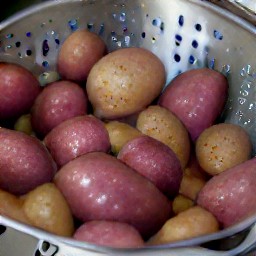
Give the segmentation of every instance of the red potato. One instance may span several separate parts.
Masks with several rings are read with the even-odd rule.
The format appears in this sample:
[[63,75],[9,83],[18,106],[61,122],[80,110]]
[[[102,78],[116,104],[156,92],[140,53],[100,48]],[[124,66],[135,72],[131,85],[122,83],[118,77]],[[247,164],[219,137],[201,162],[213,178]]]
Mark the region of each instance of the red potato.
[[256,157],[253,158],[243,163],[229,169],[211,178],[198,194],[197,204],[211,212],[225,228],[237,223],[242,220],[251,215],[256,213],[256,196],[255,198],[256,190],[255,182],[256,178]]
[[104,41],[96,34],[87,30],[83,29],[84,30],[78,30],[72,33],[64,42],[60,50],[59,55],[57,61],[57,68],[63,79],[73,80],[79,82],[85,81],[93,65],[104,55],[106,51],[106,47]]
[[56,127],[50,132],[47,135],[44,139],[44,143],[49,150],[54,159],[58,166],[62,166],[70,161],[75,158],[81,155],[89,152],[98,151],[108,152],[110,149],[110,142],[108,133],[105,127],[103,122],[91,115],[85,115],[71,118],[63,122]]
[[144,245],[144,241],[138,231],[132,226],[126,223],[117,222],[113,221],[92,221],[85,223],[77,229],[73,236],[77,240],[83,241],[99,245],[112,247],[119,248],[132,248],[141,247]]
[[192,139],[194,142],[203,130],[209,127],[214,123],[216,119],[221,113],[224,107],[227,98],[228,88],[228,82],[224,75],[216,71],[206,68],[196,69],[185,72],[181,74],[171,81],[159,99],[159,105],[168,109],[176,115],[184,124],[189,132]]
[[40,94],[36,99],[31,112],[31,120],[34,131],[40,135],[44,136],[56,126],[62,122],[70,118],[77,116],[83,115],[87,113],[87,109],[88,103],[87,97],[84,91],[80,86],[75,83],[68,81],[59,81],[48,85]]
[[133,225],[140,233],[144,238],[149,237],[157,231],[171,215],[171,203],[151,182],[111,155],[101,152],[94,152],[85,154],[71,161],[61,168],[55,177],[54,181],[56,185],[64,195],[69,205],[74,216],[84,222],[92,220],[107,220],[123,222]]
[[16,118],[23,114],[28,112],[33,104],[35,99],[41,91],[40,85],[37,79],[28,70],[21,66],[15,64],[7,63],[0,62],[0,119],[4,120],[5,119]]
[[123,146],[117,157],[126,164],[147,178],[156,185],[157,188],[169,197],[173,197],[177,195],[181,182],[183,174],[180,162],[175,153],[168,146],[161,142],[151,137],[147,136],[141,136],[132,140],[131,140]]
[[57,170],[56,165],[51,156],[43,144],[39,140],[24,133],[3,128],[0,128],[0,188],[14,194],[19,195],[24,194],[44,183],[51,181]]

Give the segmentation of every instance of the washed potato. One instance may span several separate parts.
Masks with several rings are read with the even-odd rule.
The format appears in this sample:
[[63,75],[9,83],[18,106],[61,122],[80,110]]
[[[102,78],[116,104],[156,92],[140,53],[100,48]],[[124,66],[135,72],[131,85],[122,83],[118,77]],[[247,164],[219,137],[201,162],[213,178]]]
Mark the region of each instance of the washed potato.
[[168,243],[192,238],[213,233],[219,231],[219,225],[216,219],[211,213],[204,209],[198,206],[194,206],[172,218],[167,221],[160,230],[160,231],[155,234],[149,241],[149,245],[155,245]]
[[20,116],[16,121],[14,125],[14,130],[18,131],[23,132],[29,135],[34,135],[34,134],[31,122],[31,114],[25,114],[21,116]]
[[74,235],[74,239],[91,243],[98,245],[113,247],[118,248],[132,248],[141,247],[144,245],[144,241],[138,231],[132,226],[126,223],[119,222],[113,221],[106,221],[104,220],[100,221],[94,220],[96,221],[90,221],[85,223],[77,229]]
[[110,143],[108,133],[105,127],[104,128],[104,123],[97,118],[91,115],[84,115],[71,118],[63,122],[50,131],[44,139],[44,143],[49,150],[54,159],[58,166],[62,166],[71,160],[81,155],[89,152],[98,151],[108,152],[110,148]]
[[94,65],[89,74],[86,86],[89,99],[92,104],[94,111],[94,115],[100,118],[107,119],[114,119],[130,115],[143,109],[147,106],[159,95],[165,84],[166,75],[164,66],[158,57],[146,49],[140,48],[123,48],[110,53],[103,57]]
[[205,171],[211,175],[215,175],[220,173],[251,158],[252,148],[252,144],[249,136],[243,128],[238,125],[225,123],[221,123],[212,126],[203,131],[199,137],[196,143],[196,154],[198,161],[200,165]]
[[51,156],[43,144],[36,138],[28,135],[24,133],[4,128],[0,128],[0,177],[0,188],[16,195],[24,194],[44,183],[52,180],[57,170],[56,165]]
[[62,236],[71,236],[74,231],[74,227],[73,218],[69,207],[64,197],[61,193],[56,187],[53,183],[46,183],[42,185],[29,192],[25,197],[23,206],[23,210],[27,218],[32,225],[39,228],[52,233]]
[[95,220],[107,220],[123,222],[133,225],[140,233],[144,238],[153,235],[164,223],[171,215],[171,202],[148,180],[123,163],[115,157],[103,152],[92,152],[80,156],[63,166],[56,175],[54,182],[66,198],[74,216],[84,222]]
[[198,194],[197,204],[203,207],[212,213],[218,220],[224,228],[235,224],[256,212],[256,196],[255,198],[256,190],[255,182],[256,178],[256,157],[253,158],[231,168],[211,178]]
[[130,125],[129,124],[117,121],[111,121],[107,123],[106,122],[105,126],[108,132],[110,140],[111,147],[111,151],[116,155],[117,155],[123,146],[129,141],[142,135],[142,133],[138,130]]
[[180,162],[175,153],[168,146],[161,142],[151,137],[147,136],[141,136],[132,140],[131,140],[124,145],[118,155],[117,158],[148,179],[157,186],[156,187],[166,195],[171,198],[177,195],[181,182],[183,174]]
[[137,129],[141,131],[142,133],[152,137],[160,141],[170,147],[174,152],[177,156],[181,164],[183,170],[187,164],[189,160],[190,154],[190,141],[188,133],[186,129],[180,120],[168,110],[160,106],[156,105],[152,105],[147,108],[140,113],[137,120]]
[[88,75],[93,65],[104,55],[106,51],[106,47],[104,41],[96,34],[85,29],[81,29],[74,32],[69,36],[65,40],[61,47],[57,60],[57,69],[63,79],[72,80],[77,82],[81,82],[86,81]]
[[202,131],[214,124],[214,123],[223,110],[227,98],[228,88],[228,83],[226,77],[220,73],[211,69],[205,68],[195,69],[184,72],[171,81],[159,99],[160,106],[167,108],[177,116],[183,123],[186,127],[193,141],[195,141]]
[[41,90],[38,80],[34,77],[32,73],[23,67],[15,64],[0,62],[0,120],[15,118],[17,118],[23,114],[28,113],[30,109],[33,104],[35,99]]
[[77,116],[84,115],[87,113],[88,101],[87,97],[84,91],[78,84],[68,81],[59,81],[50,84],[46,87],[44,89],[36,99],[31,111],[31,120],[34,131],[39,135],[43,137],[48,133],[55,127],[62,122],[70,118]]
[[176,196],[173,201],[172,206],[173,211],[175,215],[176,215],[194,206],[194,201],[187,197],[180,194]]

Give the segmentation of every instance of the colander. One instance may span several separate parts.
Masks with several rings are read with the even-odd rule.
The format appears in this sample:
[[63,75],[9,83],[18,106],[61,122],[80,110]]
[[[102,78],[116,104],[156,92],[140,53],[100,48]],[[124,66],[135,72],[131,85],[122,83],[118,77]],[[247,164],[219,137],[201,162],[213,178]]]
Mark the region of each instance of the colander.
[[[50,1],[35,5],[18,13],[4,21],[0,25],[0,60],[21,64],[30,70],[41,79],[56,70],[56,57],[63,42],[74,31],[81,28],[85,28],[98,34],[104,39],[110,51],[123,47],[137,46],[149,49],[163,61],[168,74],[167,83],[177,75],[184,71],[205,66],[219,71],[226,75],[230,83],[229,96],[222,118],[224,122],[234,123],[244,127],[249,134],[253,142],[253,154],[256,155],[256,29],[254,25],[230,12],[206,1],[193,0],[64,0],[62,1]],[[217,255],[227,256],[236,255],[245,255],[256,249],[256,212],[255,215],[229,228],[213,234],[174,243],[137,249],[116,249],[80,242],[67,238],[59,237],[1,216],[0,217],[0,256],[22,255],[31,256],[42,256],[123,255]]]

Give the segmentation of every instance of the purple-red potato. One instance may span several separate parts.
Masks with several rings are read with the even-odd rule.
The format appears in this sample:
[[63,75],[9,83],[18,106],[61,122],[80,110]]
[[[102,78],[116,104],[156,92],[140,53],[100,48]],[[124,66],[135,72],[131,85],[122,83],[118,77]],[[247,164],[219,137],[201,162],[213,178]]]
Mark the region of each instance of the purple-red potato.
[[90,152],[98,151],[107,152],[110,150],[110,142],[108,133],[105,127],[103,122],[97,118],[91,115],[80,116],[71,118],[63,122],[57,126],[48,133],[44,139],[44,143],[49,150],[54,159],[58,166],[62,166],[71,160],[83,154]]
[[90,221],[85,223],[77,229],[74,235],[74,239],[91,243],[103,246],[106,246],[118,248],[132,248],[141,247],[144,245],[144,241],[138,231],[132,226],[126,223],[119,222],[113,221],[106,221]]
[[96,34],[85,29],[74,31],[66,40],[65,40],[60,50],[57,61],[57,67],[58,71],[64,80],[65,79],[80,82],[86,81],[88,75],[92,67],[99,59],[103,57],[106,52],[106,47],[104,41]]
[[102,152],[93,152],[82,155],[63,166],[55,176],[55,183],[67,200],[75,217],[85,222],[92,220],[108,220],[124,222],[133,225],[140,233],[144,238],[152,235],[159,230],[164,223],[171,215],[171,202],[156,188],[154,184],[113,156]]
[[224,227],[228,227],[239,222],[249,216],[256,213],[256,188],[255,184],[256,176],[256,157],[253,158],[243,163],[229,169],[211,178],[198,194],[197,203],[212,213]]
[[35,99],[41,91],[40,85],[37,79],[28,70],[21,66],[15,64],[7,63],[0,62],[0,119],[5,119],[16,118],[23,114],[28,112],[33,104]]
[[20,132],[3,128],[0,128],[0,188],[14,194],[19,195],[24,194],[44,183],[51,181],[57,170],[56,165],[46,148],[37,138],[30,136],[22,132]]
[[216,119],[221,113],[224,107],[227,98],[228,88],[228,82],[224,75],[216,71],[206,68],[196,69],[184,72],[171,81],[159,99],[159,105],[168,109],[176,115],[184,124],[189,132],[192,139],[194,142],[203,130],[209,127],[214,123]]
[[161,142],[151,137],[147,136],[141,136],[126,143],[122,148],[117,157],[123,162],[130,167],[135,170],[155,184],[157,188],[170,198],[172,198],[177,195],[179,189],[183,174],[180,162],[176,155],[168,146]]
[[148,106],[161,92],[165,84],[166,75],[164,65],[158,57],[146,49],[140,48],[125,48],[123,49],[119,49],[106,55],[94,65],[89,74],[86,87],[89,99],[92,104],[94,111],[94,115],[100,118],[107,119],[115,119],[124,117],[138,112]]
[[224,123],[220,123],[212,126],[206,129],[201,133],[196,142],[196,154],[199,164],[205,171],[211,175],[216,175],[222,172],[251,158],[252,148],[252,144],[249,136],[245,130],[241,126],[233,124]]
[[36,99],[31,112],[31,120],[34,131],[38,133],[39,135],[44,136],[60,123],[70,118],[77,116],[83,115],[87,113],[88,101],[87,97],[84,91],[78,84],[68,81],[59,81],[48,85],[40,94]]

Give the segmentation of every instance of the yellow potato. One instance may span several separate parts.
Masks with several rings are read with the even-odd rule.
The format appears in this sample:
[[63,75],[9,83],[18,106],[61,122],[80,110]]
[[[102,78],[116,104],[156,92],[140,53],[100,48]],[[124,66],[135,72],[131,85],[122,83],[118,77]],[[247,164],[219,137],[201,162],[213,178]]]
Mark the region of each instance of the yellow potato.
[[152,137],[160,141],[170,147],[174,152],[177,156],[180,161],[182,168],[184,169],[188,162],[190,154],[190,141],[188,133],[185,127],[177,117],[168,110],[162,107],[156,105],[152,105],[147,108],[140,113],[137,120],[137,129],[141,131],[142,133]]
[[29,135],[32,135],[33,133],[33,131],[31,123],[31,116],[30,114],[27,114],[23,115],[19,118],[17,120],[14,125],[14,129],[17,131],[20,131],[25,133]]
[[174,214],[176,215],[192,207],[193,205],[194,207],[194,202],[190,199],[180,194],[178,195],[174,198],[172,206]]
[[176,241],[188,239],[216,232],[219,230],[219,224],[215,217],[209,212],[199,206],[195,206],[187,210],[182,212],[176,216],[168,220],[163,226],[158,233],[151,238],[148,243],[151,245],[155,245],[168,243]]
[[73,216],[72,218],[71,212],[67,203],[65,199],[61,193],[54,184],[50,183],[46,183],[38,187],[27,194],[24,198],[24,202],[23,209],[27,217],[33,226],[37,227],[52,233],[63,236],[71,236],[74,231]]

